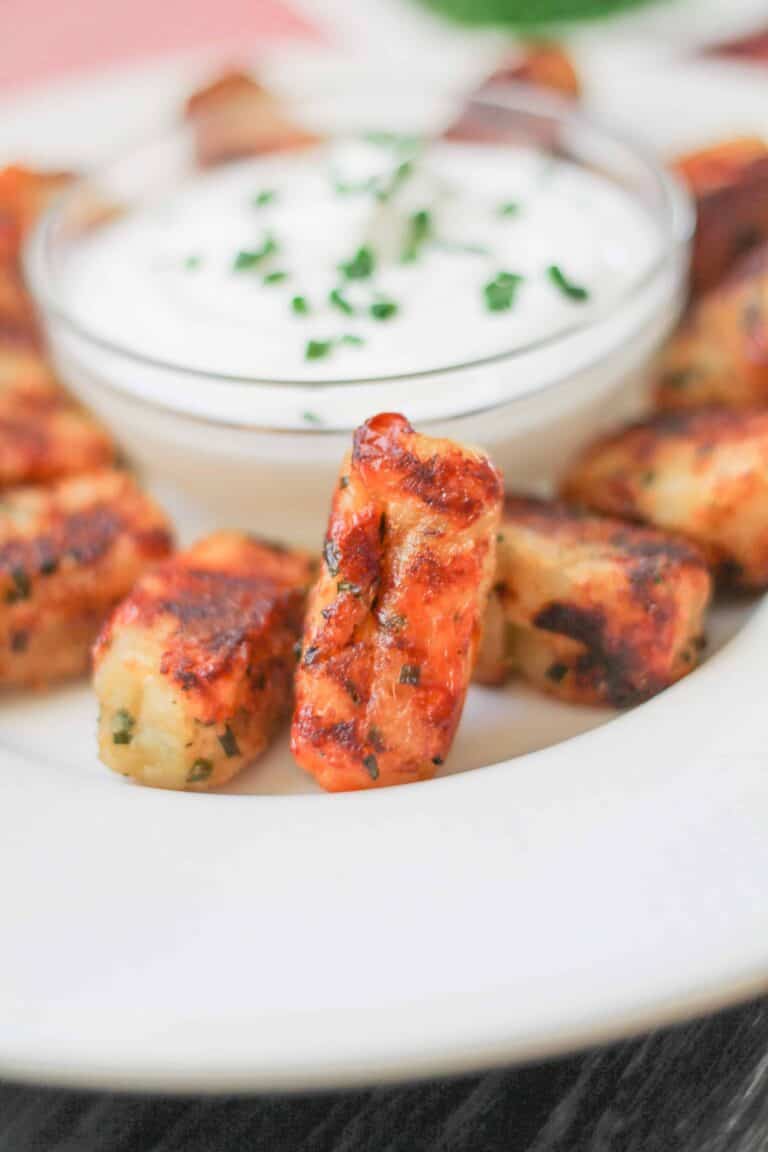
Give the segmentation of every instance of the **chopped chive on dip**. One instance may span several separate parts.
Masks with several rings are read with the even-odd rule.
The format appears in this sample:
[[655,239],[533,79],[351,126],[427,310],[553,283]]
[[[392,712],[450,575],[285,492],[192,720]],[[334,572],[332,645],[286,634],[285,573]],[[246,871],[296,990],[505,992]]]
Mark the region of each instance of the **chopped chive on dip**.
[[265,275],[262,282],[266,285],[271,285],[284,282],[288,277],[288,273],[284,270],[275,270]]
[[367,246],[361,246],[351,259],[338,265],[339,271],[348,279],[367,279],[372,275],[375,267],[375,257],[371,248]]
[[337,343],[349,346],[362,346],[365,342],[363,338],[353,333],[345,333],[338,338]]
[[310,310],[309,301],[305,296],[299,295],[295,295],[291,300],[291,308],[294,313],[298,315],[304,315],[308,314]]
[[196,254],[190,254],[185,259],[183,265],[184,269],[188,271],[193,271],[199,269],[202,263],[202,258]]
[[583,302],[589,299],[589,290],[583,286],[576,283],[568,278],[561,268],[557,265],[550,265],[547,270],[547,274],[550,280],[560,291],[565,296],[574,301]]
[[254,207],[264,207],[274,202],[277,197],[276,191],[269,189],[264,189],[256,194],[253,198],[251,202]]
[[389,319],[393,317],[397,314],[399,307],[396,302],[389,299],[380,299],[373,302],[370,306],[369,311],[372,318],[381,321]]
[[513,306],[518,289],[524,278],[517,274],[501,271],[490,281],[484,285],[483,292],[486,306],[489,311],[507,311]]
[[474,243],[455,242],[444,238],[435,238],[430,242],[436,247],[447,252],[454,253],[463,253],[478,256],[487,256],[491,255],[491,250],[485,245]]
[[373,177],[360,181],[348,181],[344,180],[335,174],[331,174],[331,180],[335,193],[340,196],[345,196],[369,193],[375,190],[376,181]]
[[135,726],[135,720],[131,713],[124,709],[118,709],[114,716],[112,730],[113,743],[116,745],[127,745],[131,743]]
[[504,217],[512,217],[518,215],[520,210],[519,202],[510,200],[499,205],[497,211],[497,215]]
[[334,341],[330,340],[308,340],[305,347],[305,360],[315,360],[324,358],[330,355],[332,351]]
[[346,297],[341,289],[335,288],[330,292],[328,297],[330,305],[347,315],[353,315],[355,311],[353,306]]
[[421,209],[410,216],[407,225],[401,253],[401,262],[408,263],[417,260],[425,243],[432,237],[432,213],[427,209]]
[[278,250],[279,246],[275,238],[271,235],[267,235],[259,249],[242,249],[236,254],[233,264],[233,271],[249,271],[259,266],[270,256],[274,255]]
[[373,190],[378,200],[385,203],[392,199],[405,181],[410,178],[414,171],[414,164],[412,160],[406,160],[397,165],[392,174],[387,180],[374,182]]
[[318,426],[322,424],[322,418],[311,410],[304,410],[301,415],[304,422],[311,425]]

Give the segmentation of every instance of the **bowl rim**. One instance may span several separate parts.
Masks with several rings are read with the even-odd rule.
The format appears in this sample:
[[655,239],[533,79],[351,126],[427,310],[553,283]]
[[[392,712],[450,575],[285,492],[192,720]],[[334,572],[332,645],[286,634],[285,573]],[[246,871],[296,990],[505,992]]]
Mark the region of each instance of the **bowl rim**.
[[[591,132],[610,146],[621,148],[649,176],[659,200],[659,208],[653,210],[653,219],[661,230],[659,252],[643,273],[600,307],[591,308],[587,315],[556,331],[507,350],[451,364],[408,372],[314,380],[266,377],[219,372],[156,357],[91,331],[87,324],[71,315],[62,303],[51,273],[51,233],[65,209],[95,182],[108,176],[115,168],[140,159],[147,152],[182,141],[190,135],[190,126],[182,124],[112,157],[75,180],[41,215],[24,246],[23,261],[28,284],[45,324],[56,323],[81,342],[138,367],[212,383],[306,393],[307,399],[320,393],[371,386],[399,384],[445,378],[496,365],[520,363],[533,354],[554,349],[616,317],[657,282],[689,248],[695,229],[695,210],[689,191],[661,159],[629,133],[615,128],[601,116],[583,110],[563,98],[522,85],[486,86],[466,100],[465,107],[482,107],[559,121],[562,128]],[[103,379],[100,384],[135,402],[219,425],[227,422],[166,404],[160,399],[124,389]],[[568,370],[561,377],[493,403],[493,407],[559,386],[568,375]],[[268,430],[295,433],[339,432],[339,428],[306,426]],[[600,361],[607,353],[600,349],[582,368]],[[263,423],[242,421],[236,426],[266,428]]]

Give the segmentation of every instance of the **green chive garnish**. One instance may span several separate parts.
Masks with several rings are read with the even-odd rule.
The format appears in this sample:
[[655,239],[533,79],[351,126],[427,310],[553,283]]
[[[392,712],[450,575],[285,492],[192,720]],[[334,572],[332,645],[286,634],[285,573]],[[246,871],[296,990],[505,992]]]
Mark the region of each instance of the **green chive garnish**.
[[248,271],[258,266],[266,259],[277,252],[279,245],[273,236],[267,235],[261,247],[257,249],[243,249],[238,252],[233,263],[233,271]]
[[372,754],[369,754],[363,758],[362,762],[372,780],[378,779],[379,773],[378,765],[376,757]]
[[520,210],[520,206],[518,202],[514,201],[508,201],[499,205],[497,212],[499,216],[506,217],[516,216]]
[[366,142],[383,147],[397,149],[408,149],[417,148],[421,143],[421,138],[417,136],[383,131],[370,131],[364,134],[363,138]]
[[353,315],[355,310],[352,305],[343,293],[341,289],[335,288],[329,294],[329,303],[340,311],[347,315]]
[[589,297],[590,293],[585,287],[574,282],[569,279],[559,266],[555,265],[550,265],[547,270],[547,274],[552,283],[566,296],[573,301],[582,302],[586,301]]
[[191,271],[197,270],[201,266],[202,260],[199,255],[192,254],[186,257],[184,261],[184,270]]
[[210,760],[203,758],[199,758],[194,761],[190,770],[187,776],[187,783],[194,783],[206,780],[213,772],[213,764]]
[[412,214],[409,218],[401,254],[401,262],[407,263],[415,261],[418,257],[424,244],[431,238],[432,228],[432,216],[429,210],[423,209]]
[[340,263],[338,267],[340,272],[348,279],[367,279],[373,274],[375,263],[375,257],[373,252],[369,247],[363,246],[358,249],[353,258],[348,261]]
[[127,710],[119,709],[115,714],[112,727],[113,743],[117,745],[127,745],[131,743],[135,725],[135,721],[133,717]]
[[277,193],[273,190],[262,190],[253,197],[252,203],[254,207],[264,207],[270,204],[276,199]]
[[310,309],[308,300],[305,296],[297,295],[291,299],[291,307],[293,312],[298,315],[305,315],[309,313]]
[[380,299],[371,304],[369,310],[372,317],[377,320],[386,320],[391,318],[398,313],[398,306],[394,301],[387,299]]
[[353,333],[345,333],[339,337],[337,342],[340,344],[350,346],[362,346],[365,342],[363,338]]
[[228,758],[235,757],[241,755],[237,740],[229,725],[226,724],[224,734],[217,736],[223,751]]
[[309,340],[305,347],[305,359],[310,360],[322,359],[330,355],[333,347],[333,340]]
[[485,284],[483,290],[486,306],[489,311],[502,311],[509,310],[513,305],[519,287],[523,280],[521,275],[501,271],[494,279]]
[[31,585],[29,577],[25,570],[20,567],[14,567],[10,573],[12,585],[5,593],[5,599],[7,603],[14,603],[18,601],[29,599],[31,594]]
[[284,282],[288,277],[288,273],[283,270],[276,270],[265,275],[262,282],[266,285],[270,285]]
[[340,554],[337,546],[333,540],[326,540],[323,549],[323,557],[329,572],[332,577],[338,576],[340,561]]

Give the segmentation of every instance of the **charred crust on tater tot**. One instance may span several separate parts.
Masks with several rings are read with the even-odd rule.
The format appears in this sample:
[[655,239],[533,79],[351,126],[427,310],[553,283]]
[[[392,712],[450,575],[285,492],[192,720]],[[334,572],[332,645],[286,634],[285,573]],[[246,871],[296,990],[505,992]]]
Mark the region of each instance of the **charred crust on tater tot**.
[[482,683],[499,683],[515,672],[550,694],[574,703],[625,707],[644,701],[687,673],[696,662],[695,640],[700,634],[712,584],[702,552],[683,538],[601,516],[565,502],[508,494],[501,526],[496,580],[484,632],[477,677]]
[[363,788],[429,778],[447,752],[461,714],[493,567],[502,493],[499,474],[484,454],[449,441],[417,435],[402,415],[382,414],[366,422],[356,433],[335,492],[319,578],[312,593],[304,631],[303,657],[299,665],[291,745],[296,760],[328,790]]

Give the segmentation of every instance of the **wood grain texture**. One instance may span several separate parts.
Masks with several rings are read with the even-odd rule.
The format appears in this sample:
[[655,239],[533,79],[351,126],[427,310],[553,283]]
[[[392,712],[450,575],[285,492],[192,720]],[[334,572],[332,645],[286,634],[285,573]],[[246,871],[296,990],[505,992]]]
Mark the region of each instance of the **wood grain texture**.
[[557,1061],[468,1078],[359,1092],[276,1097],[160,1098],[58,1091],[5,1084],[0,1086],[0,1152],[434,1152],[716,1152],[763,1152],[768,1146],[768,1001],[759,1001],[695,1023]]

